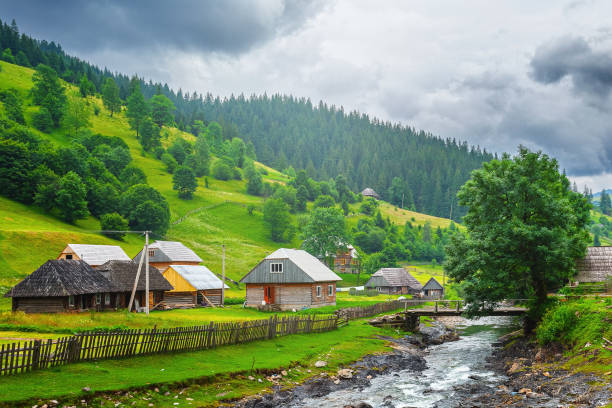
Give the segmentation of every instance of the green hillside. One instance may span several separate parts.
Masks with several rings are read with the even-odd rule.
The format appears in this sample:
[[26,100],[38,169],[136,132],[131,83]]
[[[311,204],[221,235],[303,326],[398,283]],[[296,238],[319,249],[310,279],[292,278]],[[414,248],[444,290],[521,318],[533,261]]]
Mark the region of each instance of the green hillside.
[[[198,186],[192,200],[179,199],[177,193],[172,187],[172,175],[167,172],[164,164],[152,154],[143,151],[134,131],[130,129],[125,112],[115,113],[112,118],[97,95],[87,99],[100,110],[99,115],[91,115],[91,132],[121,138],[128,146],[133,160],[132,164],[144,171],[149,184],[160,192],[167,200],[171,211],[170,226],[164,239],[182,241],[196,252],[213,271],[221,272],[222,244],[226,245],[226,269],[228,277],[237,280],[252,268],[262,257],[281,246],[298,247],[300,242],[297,238],[288,243],[278,243],[271,240],[264,224],[262,210],[265,198],[247,194],[245,180],[220,181],[208,176],[208,189],[204,185],[204,177],[198,178]],[[34,206],[25,205],[0,196],[0,287],[4,290],[31,272],[46,260],[55,258],[67,243],[120,244],[133,257],[143,245],[143,237],[131,233],[119,242],[95,232],[100,229],[99,221],[91,216],[72,225]],[[0,91],[15,87],[24,101],[24,114],[27,124],[32,124],[32,115],[40,109],[31,103],[29,92],[33,85],[32,80],[34,70],[0,61]],[[428,223],[433,227],[447,227],[451,221],[396,208],[382,201],[379,207],[383,217],[398,225],[403,225],[408,221],[417,226]],[[68,129],[61,127],[47,134],[31,128],[32,132],[58,145],[69,146],[71,142]],[[192,142],[194,136],[172,127],[163,127],[161,143],[166,147],[179,137]],[[257,162],[256,167],[265,168],[264,183],[289,183],[289,177]],[[348,226],[355,225],[363,215],[358,215],[358,203],[350,205],[353,215],[348,216]],[[69,98],[80,98],[77,88],[64,82]],[[246,208],[250,205],[255,207],[250,215]]]

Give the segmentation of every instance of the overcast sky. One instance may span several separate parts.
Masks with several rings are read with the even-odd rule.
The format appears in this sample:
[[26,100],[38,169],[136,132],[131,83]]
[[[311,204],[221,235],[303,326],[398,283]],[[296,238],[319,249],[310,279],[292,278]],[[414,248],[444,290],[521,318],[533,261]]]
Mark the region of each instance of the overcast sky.
[[440,1],[368,1],[344,0],[319,2],[270,0],[166,1],[7,1],[0,2],[0,15],[4,21],[15,18],[21,30],[38,38],[59,41],[66,51],[110,70],[168,83],[174,89],[216,94],[289,93],[335,104],[422,129],[443,137],[455,138],[499,152],[515,152],[519,143],[554,155],[581,188],[586,182],[594,190],[612,186],[612,108],[612,2],[604,0],[532,1]]

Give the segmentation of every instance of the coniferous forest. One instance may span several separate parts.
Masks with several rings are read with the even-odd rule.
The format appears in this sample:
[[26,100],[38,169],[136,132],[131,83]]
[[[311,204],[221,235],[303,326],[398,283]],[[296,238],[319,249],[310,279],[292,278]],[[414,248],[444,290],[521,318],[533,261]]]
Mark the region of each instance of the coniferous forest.
[[[316,104],[305,98],[283,95],[241,95],[222,98],[208,94],[174,91],[166,85],[140,79],[144,97],[148,99],[157,93],[165,94],[176,106],[174,121],[180,129],[197,134],[198,129],[212,121],[220,122],[225,140],[238,137],[253,144],[258,160],[282,171],[291,168],[298,170],[303,169],[314,179],[325,180],[344,174],[349,187],[356,193],[366,187],[372,187],[386,200],[396,205],[422,212],[459,220],[465,211],[456,204],[455,195],[459,188],[469,177],[471,171],[492,158],[491,154],[479,148],[448,138],[444,139],[410,127],[379,120],[357,112],[347,112],[342,108],[320,102]],[[52,67],[62,79],[78,85],[86,79],[96,92],[102,92],[106,78],[113,78],[119,89],[119,98],[125,102],[130,93],[130,76],[99,68],[65,53],[58,43],[37,40],[19,32],[17,23],[0,23],[0,47],[2,59],[19,65],[35,67],[41,63]]]

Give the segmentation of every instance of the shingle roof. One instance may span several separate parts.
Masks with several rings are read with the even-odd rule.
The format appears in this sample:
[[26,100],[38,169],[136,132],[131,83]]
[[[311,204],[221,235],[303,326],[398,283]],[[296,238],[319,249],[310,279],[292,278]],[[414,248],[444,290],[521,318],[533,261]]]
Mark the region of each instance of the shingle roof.
[[280,248],[269,255],[264,259],[289,259],[305,273],[315,282],[322,281],[340,281],[342,279],[318,259],[307,252],[303,250]]
[[381,277],[387,285],[382,285],[380,286],[402,287],[406,286],[412,288],[416,290],[421,290],[423,287],[410,273],[403,268],[382,268],[372,275],[372,277]]
[[587,255],[582,259],[577,261],[576,264],[577,274],[576,279],[581,282],[598,282],[605,281],[608,276],[612,276],[612,247],[608,246],[603,246],[599,247],[587,247]]
[[[149,249],[154,251],[154,255],[149,257],[149,262],[198,262],[202,262],[202,259],[193,251],[180,242],[172,241],[157,241],[149,245]],[[134,258],[135,263],[139,261],[142,251]]]
[[371,188],[366,188],[360,193],[364,196],[373,197],[377,199],[380,199],[380,196]]
[[[206,267],[202,265],[171,265],[169,266],[182,276],[186,280],[197,290],[221,289],[221,280],[211,271]],[[229,286],[225,285],[225,288],[229,290]]]
[[80,260],[49,260],[11,289],[5,296],[8,297],[42,297],[63,296],[109,292],[114,291],[111,283],[101,274],[84,261]]
[[[99,272],[110,281],[114,288],[113,292],[130,292],[132,291],[138,268],[138,263],[131,261],[108,261],[95,270]],[[156,267],[149,266],[149,289],[153,291],[168,291],[174,288],[163,276]],[[137,290],[146,290],[146,283],[145,268],[143,264],[137,286]]]
[[434,278],[433,277],[429,279],[423,287],[423,290],[443,290],[443,288],[441,284]]
[[110,260],[130,260],[129,256],[125,253],[121,247],[112,245],[100,245],[78,244],[68,244],[68,247],[82,260],[93,266],[100,265]]

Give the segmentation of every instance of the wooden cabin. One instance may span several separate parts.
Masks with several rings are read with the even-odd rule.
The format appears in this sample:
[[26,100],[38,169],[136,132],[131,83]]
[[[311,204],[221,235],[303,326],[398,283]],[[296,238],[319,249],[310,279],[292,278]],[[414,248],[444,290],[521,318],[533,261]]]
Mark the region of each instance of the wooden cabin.
[[[126,308],[129,306],[129,302],[138,270],[138,264],[131,260],[125,261],[119,261],[113,260],[105,263],[96,269],[100,273],[111,282],[113,289],[104,300],[104,308],[111,308],[115,309]],[[173,286],[167,281],[157,268],[150,266],[149,271],[149,304],[151,311],[164,300],[164,292],[172,290]],[[146,277],[145,268],[143,264],[137,285],[133,306],[133,310],[142,310],[146,305]]]
[[85,260],[61,260],[49,260],[11,289],[4,297],[12,297],[12,310],[30,313],[48,313],[72,311],[80,311],[103,308],[107,297],[113,290],[112,283],[100,273],[92,268]]
[[441,299],[444,295],[444,288],[436,279],[432,277],[427,281],[422,290],[425,297],[436,299]]
[[91,266],[95,268],[103,264],[108,261],[115,260],[126,261],[130,260],[129,256],[125,253],[121,247],[112,245],[100,245],[78,244],[68,244],[64,250],[60,254],[57,259],[76,260],[83,260]]
[[403,268],[382,268],[372,275],[365,285],[366,288],[374,288],[379,292],[385,294],[411,294],[415,295],[420,294],[423,287],[408,271]]
[[[172,241],[157,241],[149,245],[148,251],[149,253],[149,264],[157,268],[163,274],[170,265],[199,265],[203,260],[193,251],[180,242]],[[142,254],[142,251],[134,257],[134,262],[138,263]]]
[[359,272],[359,260],[358,253],[352,245],[348,245],[345,250],[343,249],[339,249],[336,254],[334,258],[334,271],[341,273],[350,273],[355,274]]
[[371,188],[365,188],[361,193],[362,196],[367,197],[372,197],[376,199],[376,200],[380,200],[381,197]]
[[612,276],[612,246],[604,246],[596,247],[592,246],[587,248],[587,255],[576,263],[577,276],[573,279],[581,283],[594,282],[605,282],[609,276]]
[[336,304],[336,282],[342,279],[315,257],[302,250],[281,248],[269,255],[256,266],[245,276],[239,281],[246,284],[246,305],[253,307],[269,305],[278,310],[286,310],[325,306]]
[[[170,265],[162,275],[172,284],[173,288],[165,293],[164,303],[166,307],[194,307],[197,305],[219,306],[222,302],[222,295],[221,287],[222,281],[212,272],[206,267],[202,265]],[[229,289],[228,285],[224,285],[225,289]]]

